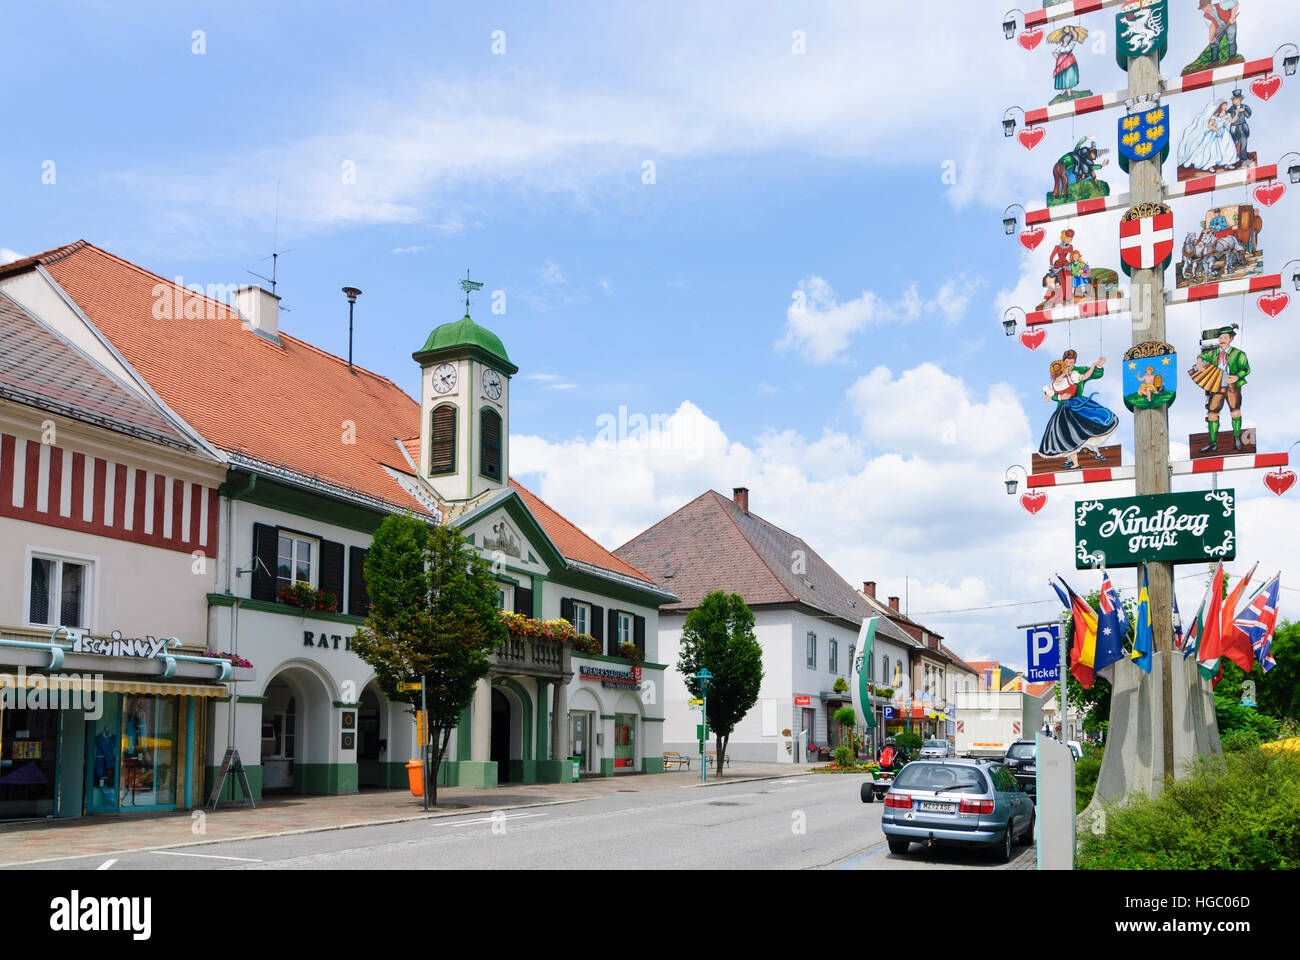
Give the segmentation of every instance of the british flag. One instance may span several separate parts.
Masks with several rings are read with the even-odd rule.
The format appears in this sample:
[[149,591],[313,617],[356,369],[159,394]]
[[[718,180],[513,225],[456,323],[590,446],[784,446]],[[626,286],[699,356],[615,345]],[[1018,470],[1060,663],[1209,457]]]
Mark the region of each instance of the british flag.
[[1280,572],[1259,591],[1234,620],[1235,627],[1250,639],[1256,660],[1266,674],[1277,664],[1271,653],[1271,645],[1277,621],[1280,580]]

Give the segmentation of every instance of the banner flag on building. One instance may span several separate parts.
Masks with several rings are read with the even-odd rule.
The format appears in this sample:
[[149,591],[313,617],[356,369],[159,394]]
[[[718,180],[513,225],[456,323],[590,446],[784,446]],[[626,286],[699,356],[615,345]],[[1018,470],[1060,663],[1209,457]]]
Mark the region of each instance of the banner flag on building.
[[1099,612],[1093,668],[1094,674],[1112,682],[1112,665],[1124,658],[1124,642],[1128,637],[1130,626],[1124,609],[1108,573],[1103,571],[1103,579],[1099,600]]
[[1098,619],[1096,613],[1086,601],[1080,597],[1058,576],[1065,589],[1065,593],[1055,583],[1051,583],[1064,605],[1071,610],[1073,621],[1073,631],[1070,654],[1071,665],[1070,671],[1086,690],[1093,685],[1094,677],[1093,665],[1096,653]]
[[1147,673],[1151,673],[1152,654],[1154,645],[1151,616],[1147,565],[1144,563],[1141,571],[1138,607],[1132,660]]
[[852,700],[858,723],[874,729],[877,725],[871,705],[871,694],[869,682],[874,636],[879,618],[872,617],[863,621],[860,629],[855,660],[853,667],[857,673],[856,683],[852,685]]
[[1250,639],[1255,658],[1266,674],[1277,665],[1271,653],[1271,645],[1278,617],[1278,608],[1280,585],[1280,571],[1252,597],[1248,605],[1236,618],[1234,625]]

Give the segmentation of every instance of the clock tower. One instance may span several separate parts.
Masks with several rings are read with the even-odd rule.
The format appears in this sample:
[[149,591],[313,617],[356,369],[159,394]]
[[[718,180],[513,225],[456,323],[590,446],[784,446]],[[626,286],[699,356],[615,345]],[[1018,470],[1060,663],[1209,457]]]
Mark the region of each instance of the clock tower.
[[421,366],[421,420],[418,471],[447,503],[469,501],[509,484],[509,381],[518,368],[510,362],[500,338],[469,317],[469,293],[483,285],[467,278],[459,283],[466,292],[465,315],[461,320],[436,327],[413,357]]

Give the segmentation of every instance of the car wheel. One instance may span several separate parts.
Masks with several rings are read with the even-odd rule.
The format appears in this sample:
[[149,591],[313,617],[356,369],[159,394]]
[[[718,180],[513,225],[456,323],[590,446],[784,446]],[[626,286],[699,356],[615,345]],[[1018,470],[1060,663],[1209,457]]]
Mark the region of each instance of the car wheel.
[[1032,812],[1026,829],[1022,835],[1022,840],[1026,845],[1034,842],[1034,833],[1036,822],[1036,811]]
[[888,845],[889,851],[893,854],[898,855],[902,855],[907,853],[910,846],[910,841],[903,839],[888,839]]
[[875,799],[875,795],[874,784],[870,782],[864,782],[860,788],[860,798],[863,803],[873,803]]
[[1009,822],[1002,838],[994,850],[994,857],[997,862],[1003,863],[1007,863],[1012,859],[1013,845],[1013,825]]

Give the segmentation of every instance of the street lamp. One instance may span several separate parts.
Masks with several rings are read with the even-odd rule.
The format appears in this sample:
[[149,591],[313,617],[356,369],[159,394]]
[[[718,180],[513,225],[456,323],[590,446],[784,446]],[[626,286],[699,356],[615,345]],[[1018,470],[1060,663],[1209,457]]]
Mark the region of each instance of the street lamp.
[[1015,314],[1024,312],[1017,307],[1012,307],[1005,311],[1002,323],[1006,337],[1011,337],[1015,336],[1017,327],[1017,320]]
[[1018,106],[1013,106],[1008,108],[1004,112],[1002,121],[1005,138],[1009,138],[1015,135],[1016,127],[1016,121],[1014,117],[1007,117],[1013,110],[1020,110],[1023,117],[1024,112],[1022,108]]
[[346,286],[341,289],[346,296],[349,303],[349,330],[348,361],[349,371],[352,371],[353,310],[357,297],[361,294],[361,290],[355,287],[350,286]]
[[1292,184],[1300,184],[1300,154],[1293,152],[1289,152],[1278,161],[1279,169],[1289,156],[1297,158],[1297,162],[1291,164],[1287,169],[1288,176]]
[[1009,40],[1014,38],[1016,30],[1017,24],[1016,14],[1022,13],[1018,8],[1014,8],[1005,14],[1002,26],[1005,38]]
[[[1300,271],[1298,271],[1292,275],[1292,280],[1297,291],[1300,291]],[[1292,259],[1294,260],[1289,261],[1281,267],[1281,272],[1285,273],[1286,270],[1291,264],[1300,263],[1300,260]]]
[[1278,52],[1290,48],[1293,52],[1283,58],[1283,62],[1284,72],[1286,76],[1294,76],[1297,71],[1297,66],[1300,65],[1300,49],[1293,44],[1288,43],[1281,46],[1275,51],[1274,58],[1276,59]]
[[1018,469],[1027,475],[1027,470],[1021,465],[1017,464],[1007,468],[1004,481],[1007,495],[1014,495],[1017,491],[1018,481],[1011,476],[1012,471]]
[[[707,736],[708,728],[707,697],[710,682],[714,677],[706,667],[702,667],[694,677],[701,683],[701,697],[703,701],[701,732]],[[706,782],[707,776],[707,769],[704,752],[704,737],[700,740],[701,748],[700,765],[702,783]],[[721,757],[717,761],[721,764]],[[719,768],[719,776],[722,769]]]
[[1024,208],[1018,204],[1012,204],[1005,209],[1003,223],[1006,235],[1013,235],[1018,222],[1017,216],[1011,214],[1011,210],[1018,209],[1024,214]]

